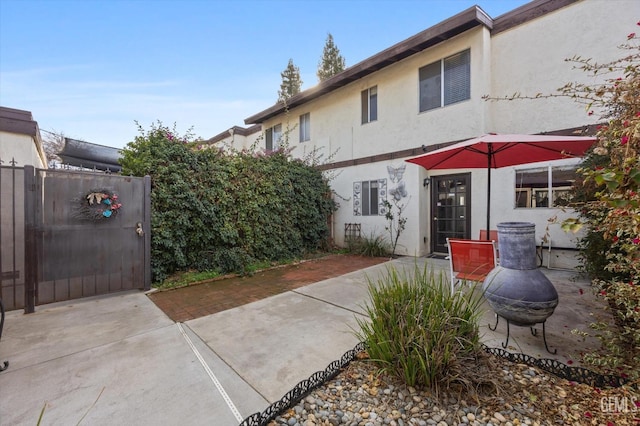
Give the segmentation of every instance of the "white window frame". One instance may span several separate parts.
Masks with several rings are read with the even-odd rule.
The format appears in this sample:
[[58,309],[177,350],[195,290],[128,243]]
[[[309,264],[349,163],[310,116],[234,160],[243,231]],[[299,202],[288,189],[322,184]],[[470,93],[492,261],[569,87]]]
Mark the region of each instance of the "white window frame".
[[[471,59],[470,48],[453,55],[419,68],[419,112],[424,112],[450,105],[470,99],[471,95]],[[427,102],[429,94],[434,94],[430,91],[429,83],[436,86],[439,90],[439,101],[431,103]],[[455,96],[452,95],[457,91],[461,92]],[[462,61],[457,66],[456,61]]]
[[267,151],[275,151],[279,149],[281,141],[282,135],[282,124],[277,124],[270,128],[265,131],[265,147]]
[[377,86],[373,86],[361,92],[362,120],[362,124],[366,124],[378,120],[378,91]]
[[[387,179],[378,179],[376,180],[362,181],[354,182],[353,202],[354,214],[356,216],[384,216],[386,213],[384,205],[387,195]],[[371,195],[375,193],[375,197]]]
[[[514,205],[516,209],[521,208],[557,208],[556,202],[563,194],[567,194],[571,189],[571,184],[573,179],[568,178],[567,173],[576,174],[577,165],[570,166],[551,166],[516,170],[515,195]],[[526,177],[527,173],[531,176],[538,175],[526,181]],[[542,197],[546,198],[547,202],[541,202]],[[550,204],[548,194],[552,194]]]
[[308,141],[311,139],[310,132],[310,112],[300,115],[299,122],[299,141],[302,142]]

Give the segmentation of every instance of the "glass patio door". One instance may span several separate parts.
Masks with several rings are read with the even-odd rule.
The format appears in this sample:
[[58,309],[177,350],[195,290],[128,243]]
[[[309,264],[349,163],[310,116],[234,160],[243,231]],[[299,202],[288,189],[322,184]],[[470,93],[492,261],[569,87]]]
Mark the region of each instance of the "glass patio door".
[[462,238],[469,239],[471,226],[470,219],[470,198],[471,194],[470,187],[470,173],[465,174],[436,176],[431,178],[432,193],[431,204],[431,248],[434,253],[447,253],[446,238]]

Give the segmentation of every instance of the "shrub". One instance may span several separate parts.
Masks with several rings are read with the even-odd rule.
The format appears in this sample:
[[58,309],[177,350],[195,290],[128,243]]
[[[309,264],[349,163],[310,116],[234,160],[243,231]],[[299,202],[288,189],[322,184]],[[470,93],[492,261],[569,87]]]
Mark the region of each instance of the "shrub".
[[380,365],[381,369],[398,376],[411,386],[421,385],[436,388],[439,383],[458,376],[455,373],[461,365],[478,356],[481,351],[478,323],[481,312],[482,292],[456,292],[451,295],[449,281],[443,273],[436,275],[425,266],[422,270],[417,265],[411,275],[391,268],[376,282],[369,280],[370,303],[365,307],[368,320],[357,319],[359,329],[355,334],[366,344],[369,357]]
[[[385,212],[385,217],[388,222],[384,229],[389,232],[390,250],[392,255],[395,256],[399,238],[405,229],[406,227],[407,218],[402,215],[408,203],[402,203],[395,198],[392,198],[393,205],[387,200],[383,201]],[[395,208],[395,214],[394,211],[394,206]]]
[[593,114],[593,109],[599,109],[607,123],[598,127],[598,142],[579,170],[583,178],[576,182],[575,190],[583,204],[580,209],[580,220],[572,220],[565,224],[565,228],[572,229],[587,224],[587,234],[579,244],[585,264],[585,269],[591,273],[597,292],[610,306],[615,324],[614,328],[604,327],[600,324],[593,325],[606,350],[604,355],[596,353],[588,354],[586,359],[594,364],[622,370],[636,379],[640,377],[640,98],[640,47],[636,33],[630,33],[627,42],[620,47],[629,53],[609,63],[594,63],[590,59],[574,58],[581,68],[593,76],[610,73],[602,85],[594,87],[574,83],[565,85],[563,93],[587,103],[589,114]]
[[123,173],[138,176],[151,175],[151,261],[154,282],[159,282],[174,272],[192,269],[243,273],[253,262],[274,261],[298,258],[325,245],[329,235],[327,217],[336,209],[328,184],[319,170],[300,161],[291,159],[285,151],[278,151],[268,155],[238,152],[228,155],[216,149],[200,149],[190,134],[179,136],[175,130],[158,123],[146,131],[140,127],[140,135],[123,150]]

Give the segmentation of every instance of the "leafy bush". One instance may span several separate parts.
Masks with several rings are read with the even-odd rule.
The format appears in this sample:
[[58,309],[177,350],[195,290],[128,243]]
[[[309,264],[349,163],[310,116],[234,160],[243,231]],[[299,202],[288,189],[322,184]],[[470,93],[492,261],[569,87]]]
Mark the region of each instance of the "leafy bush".
[[150,175],[152,184],[151,197],[152,263],[153,281],[161,281],[169,274],[190,269],[205,270],[217,270],[222,273],[246,271],[247,266],[257,261],[277,261],[302,257],[306,251],[313,251],[325,244],[329,234],[327,218],[335,209],[328,184],[320,171],[288,156],[284,150],[267,155],[236,152],[228,155],[217,149],[202,149],[190,134],[179,136],[176,131],[157,122],[147,131],[139,127],[140,135],[123,150],[123,173],[138,176]]
[[640,64],[640,48],[636,34],[632,32],[621,48],[630,52],[620,58],[609,63],[593,63],[590,59],[574,58],[583,70],[594,77],[601,74],[612,75],[602,84],[594,87],[573,83],[567,84],[563,89],[563,94],[587,103],[589,114],[599,109],[607,123],[598,127],[598,142],[579,171],[583,177],[576,183],[575,190],[579,200],[583,202],[580,208],[580,218],[567,221],[564,225],[565,229],[575,229],[586,224],[587,233],[579,245],[586,270],[591,273],[598,293],[609,304],[615,323],[613,330],[602,324],[593,324],[607,352],[603,354],[591,353],[586,358],[594,364],[623,370],[635,378],[640,377]]
[[422,270],[416,266],[412,274],[401,273],[391,267],[377,282],[369,281],[370,304],[365,307],[368,319],[357,319],[359,330],[355,334],[366,343],[369,356],[385,370],[400,377],[410,386],[422,385],[436,388],[438,383],[457,376],[455,372],[460,365],[476,358],[481,351],[478,328],[482,298],[481,292],[450,292],[449,280],[442,274],[436,275],[425,266]]

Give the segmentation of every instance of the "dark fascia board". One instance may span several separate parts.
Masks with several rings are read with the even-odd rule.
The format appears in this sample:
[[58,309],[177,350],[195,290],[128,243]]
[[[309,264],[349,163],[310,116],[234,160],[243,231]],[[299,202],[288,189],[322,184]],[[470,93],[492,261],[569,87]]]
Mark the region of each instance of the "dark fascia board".
[[282,113],[287,109],[293,108],[308,102],[341,87],[424,50],[465,32],[472,28],[482,25],[492,30],[494,21],[478,6],[472,6],[464,11],[401,42],[355,65],[307,90],[300,93],[288,99],[285,103],[281,102],[259,113],[245,119],[245,124],[262,123],[270,118]]
[[505,31],[542,16],[582,0],[535,0],[511,11],[495,18],[493,28],[492,35]]
[[0,131],[12,133],[28,135],[35,138],[39,138],[39,131],[37,122],[33,120],[32,112],[5,107],[0,107]]
[[[405,159],[413,156],[420,155],[464,141],[465,139],[454,140],[437,144],[432,144],[425,146],[390,152],[364,157],[324,164],[317,166],[318,169],[323,171],[355,166],[362,164],[367,164],[398,159]],[[592,124],[579,127],[568,128],[551,131],[536,133],[542,135],[571,136],[593,136],[597,134],[598,127],[604,123]]]
[[33,114],[29,111],[5,107],[0,107],[0,131],[11,133],[26,135],[32,137],[38,154],[46,168],[47,160],[42,141],[38,124],[33,118]]
[[231,135],[232,130],[234,135],[247,136],[257,132],[261,131],[262,126],[259,124],[257,124],[246,128],[239,126],[235,126],[216,135],[211,138],[204,141],[204,143],[211,144],[218,142],[225,139]]

